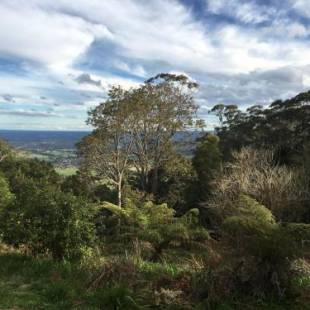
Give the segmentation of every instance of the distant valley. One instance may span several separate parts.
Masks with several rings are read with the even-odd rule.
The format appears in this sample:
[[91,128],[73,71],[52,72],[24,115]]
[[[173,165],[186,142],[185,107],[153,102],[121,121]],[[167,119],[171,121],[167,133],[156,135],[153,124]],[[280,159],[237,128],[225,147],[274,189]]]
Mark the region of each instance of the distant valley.
[[[49,131],[27,130],[0,130],[0,138],[4,139],[20,152],[20,155],[28,157],[41,159],[52,163],[61,174],[72,174],[76,169],[77,165],[76,144],[85,136],[91,132],[85,131]],[[195,144],[195,140],[202,134],[196,131],[194,132],[179,132],[175,134],[173,140],[178,143],[179,152],[190,157]]]
[[50,162],[59,168],[68,168],[76,166],[76,149],[74,145],[90,132],[84,131],[41,131],[19,130],[0,130],[0,137],[7,141],[24,155],[26,156],[33,157],[48,161]]

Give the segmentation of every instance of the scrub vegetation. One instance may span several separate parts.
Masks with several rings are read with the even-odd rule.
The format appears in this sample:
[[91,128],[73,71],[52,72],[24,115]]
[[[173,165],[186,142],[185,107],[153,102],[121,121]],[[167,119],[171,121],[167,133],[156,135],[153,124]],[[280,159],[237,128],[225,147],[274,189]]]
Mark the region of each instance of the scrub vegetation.
[[[106,101],[89,111],[88,122],[95,129],[77,144],[79,169],[74,173],[58,173],[52,164],[35,158],[20,157],[4,140],[0,145],[0,309],[241,309],[310,309],[310,92],[302,93],[289,100],[273,102],[267,109],[256,105],[244,111],[233,105],[217,105],[210,111],[219,117],[219,125],[212,134],[204,132],[204,121],[197,119],[194,94],[199,85],[182,75],[158,74],[137,88],[126,90],[118,86],[111,87]],[[198,138],[194,144],[186,137],[194,134]],[[185,145],[191,156],[178,152]],[[183,132],[182,139],[173,139],[178,132]]]

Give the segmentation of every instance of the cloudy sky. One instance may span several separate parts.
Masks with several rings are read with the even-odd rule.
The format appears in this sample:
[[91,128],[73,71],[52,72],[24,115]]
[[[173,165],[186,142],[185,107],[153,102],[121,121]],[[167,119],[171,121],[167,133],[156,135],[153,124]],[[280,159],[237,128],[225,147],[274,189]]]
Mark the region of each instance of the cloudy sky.
[[207,118],[210,127],[214,119],[207,116],[208,109],[216,103],[237,104],[244,107],[253,104],[269,104],[273,99],[290,97],[301,91],[310,89],[310,0],[111,0],[0,0],[0,128],[15,129],[53,129],[82,130],[86,128],[85,121],[88,109],[103,101],[109,85],[120,84],[126,87],[134,86],[159,72],[181,72],[187,74],[200,83],[200,91],[196,95],[200,108],[200,115]]

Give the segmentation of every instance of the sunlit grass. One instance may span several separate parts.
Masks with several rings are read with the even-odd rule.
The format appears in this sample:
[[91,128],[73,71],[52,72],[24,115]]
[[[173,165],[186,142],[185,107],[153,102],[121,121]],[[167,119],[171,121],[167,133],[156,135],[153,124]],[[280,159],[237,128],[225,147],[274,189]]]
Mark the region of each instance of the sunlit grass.
[[64,176],[70,176],[76,174],[76,173],[78,169],[75,167],[56,167],[55,169],[58,174]]

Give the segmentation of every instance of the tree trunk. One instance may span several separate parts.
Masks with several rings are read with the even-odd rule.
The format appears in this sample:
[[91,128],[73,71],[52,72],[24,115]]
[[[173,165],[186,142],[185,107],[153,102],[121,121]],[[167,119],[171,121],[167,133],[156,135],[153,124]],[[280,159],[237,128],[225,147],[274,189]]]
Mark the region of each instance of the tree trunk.
[[140,185],[142,190],[145,192],[149,191],[148,190],[148,172],[149,174],[148,170],[143,168],[141,171],[140,177],[141,183]]
[[158,171],[159,169],[157,165],[154,168],[152,178],[152,187],[151,189],[152,193],[154,196],[155,197],[157,196],[158,184]]
[[121,207],[122,205],[122,179],[120,179],[118,183],[118,188],[117,186],[118,194],[118,206]]
[[[118,202],[118,207],[121,208],[122,206],[122,177],[120,177],[117,185],[118,195],[118,199],[117,204]],[[120,238],[121,232],[121,218],[118,218],[117,225],[117,233]]]

